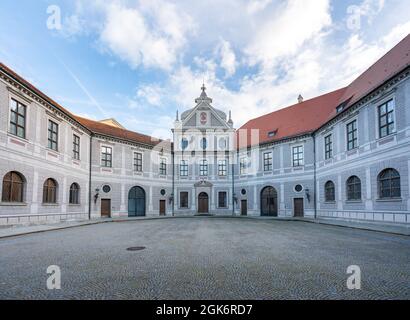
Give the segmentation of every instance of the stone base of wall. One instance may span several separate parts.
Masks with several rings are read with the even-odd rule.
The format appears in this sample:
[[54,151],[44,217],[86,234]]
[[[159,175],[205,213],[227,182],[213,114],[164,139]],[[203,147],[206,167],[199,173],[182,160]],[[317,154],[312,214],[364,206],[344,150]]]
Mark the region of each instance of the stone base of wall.
[[395,223],[410,223],[410,212],[385,212],[387,213],[379,212],[367,212],[345,211],[324,211],[320,210],[317,214],[318,218],[333,218],[349,220],[366,221],[378,222]]
[[67,221],[73,221],[88,220],[88,214],[81,213],[75,214],[77,213],[68,213],[66,214],[54,214],[32,215],[8,215],[0,216],[0,226],[21,225],[46,224],[51,223],[55,223]]

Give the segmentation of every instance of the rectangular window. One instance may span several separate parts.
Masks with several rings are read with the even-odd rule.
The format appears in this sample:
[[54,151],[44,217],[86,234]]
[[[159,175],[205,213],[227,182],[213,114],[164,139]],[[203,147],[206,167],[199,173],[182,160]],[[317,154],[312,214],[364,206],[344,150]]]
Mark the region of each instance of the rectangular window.
[[218,163],[218,175],[221,176],[226,176],[227,174],[227,160],[219,160]]
[[11,99],[10,112],[10,127],[9,129],[11,134],[15,135],[21,138],[25,138],[26,132],[25,134],[26,128],[26,106],[13,99]]
[[160,162],[159,173],[161,175],[166,175],[167,173],[167,162],[166,158],[161,158]]
[[247,173],[247,159],[248,158],[244,157],[240,159],[240,174],[243,175]]
[[50,120],[49,119],[48,132],[48,148],[57,151],[58,149],[58,124]]
[[76,160],[80,160],[80,139],[77,135],[73,135],[73,158]]
[[395,132],[394,106],[394,104],[393,99],[378,107],[379,119],[379,137],[382,138],[391,134]]
[[180,208],[188,208],[188,192],[181,192],[180,195]]
[[181,160],[180,165],[180,176],[185,177],[189,176],[188,175],[188,161],[186,160]]
[[227,192],[219,192],[218,195],[218,207],[221,208],[227,208]]
[[347,149],[348,151],[357,148],[358,144],[357,129],[357,120],[355,120],[347,124]]
[[325,143],[325,160],[331,159],[333,156],[333,150],[332,139],[332,135],[329,135],[324,138]]
[[102,167],[106,167],[111,168],[112,166],[112,148],[110,147],[101,146],[101,155],[102,155],[101,159],[101,163]]
[[272,153],[270,152],[266,153],[264,153],[264,171],[272,171],[273,164],[272,163]]
[[293,167],[297,167],[302,166],[304,165],[304,161],[303,146],[292,147],[293,159]]
[[208,176],[208,164],[207,160],[201,160],[200,165],[200,176]]
[[136,153],[135,151],[134,156],[134,171],[137,172],[142,172],[142,153]]

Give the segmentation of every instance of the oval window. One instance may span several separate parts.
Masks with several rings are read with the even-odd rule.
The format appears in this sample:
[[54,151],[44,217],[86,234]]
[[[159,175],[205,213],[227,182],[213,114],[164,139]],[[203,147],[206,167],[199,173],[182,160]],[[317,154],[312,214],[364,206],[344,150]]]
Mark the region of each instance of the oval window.
[[205,150],[206,148],[207,150],[207,139],[206,138],[202,138],[201,143],[201,148]]
[[297,192],[301,192],[303,190],[303,186],[299,184],[295,186],[294,190]]
[[103,192],[105,193],[109,193],[111,191],[111,187],[108,185],[104,185],[103,188]]
[[219,148],[223,150],[226,149],[227,143],[225,138],[220,138],[219,141]]
[[186,150],[188,146],[188,140],[185,138],[184,137],[181,141],[181,146],[182,150]]
[[247,192],[246,189],[242,189],[241,192],[242,195],[246,195]]
[[162,196],[165,196],[166,192],[165,189],[162,189],[160,192]]

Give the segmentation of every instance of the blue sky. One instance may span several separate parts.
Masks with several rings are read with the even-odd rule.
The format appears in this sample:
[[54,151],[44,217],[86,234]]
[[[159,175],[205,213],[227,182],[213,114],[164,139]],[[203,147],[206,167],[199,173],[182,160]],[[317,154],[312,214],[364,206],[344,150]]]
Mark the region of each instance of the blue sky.
[[[204,79],[210,95],[214,100],[214,106],[227,112],[231,109],[236,128],[249,119],[295,103],[298,95],[302,94],[306,99],[345,86],[396,44],[410,32],[410,19],[407,0],[288,0],[211,0],[207,1],[113,0],[35,0],[1,0],[0,5],[0,60],[74,113],[94,119],[113,117],[129,129],[164,138],[170,137],[170,131],[177,108],[180,112],[194,106],[194,100],[199,94]],[[48,23],[56,21],[56,5],[60,13],[61,25]]]

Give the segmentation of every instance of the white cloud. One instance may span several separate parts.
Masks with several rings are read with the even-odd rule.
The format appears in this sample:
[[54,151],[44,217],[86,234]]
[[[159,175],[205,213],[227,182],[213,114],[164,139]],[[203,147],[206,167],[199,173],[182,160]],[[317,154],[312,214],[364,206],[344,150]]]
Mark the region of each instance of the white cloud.
[[161,106],[163,101],[162,97],[163,97],[164,93],[158,85],[146,85],[139,87],[137,90],[137,96],[139,99],[143,99],[153,106]]
[[225,71],[225,75],[226,77],[230,77],[234,75],[236,70],[237,63],[235,54],[231,47],[230,43],[222,39],[219,48],[218,52],[219,51],[221,62],[220,60],[220,65]]
[[254,14],[265,9],[272,1],[273,0],[250,0],[247,6],[247,10],[250,14]]

